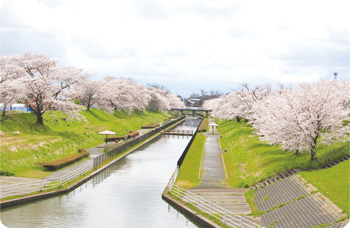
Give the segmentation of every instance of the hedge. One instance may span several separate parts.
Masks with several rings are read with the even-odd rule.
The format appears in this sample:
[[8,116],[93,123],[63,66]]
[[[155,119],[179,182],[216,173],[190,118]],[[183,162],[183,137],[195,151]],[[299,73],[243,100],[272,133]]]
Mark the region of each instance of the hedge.
[[159,127],[161,125],[158,123],[152,123],[145,125],[140,128],[142,129],[146,129]]
[[206,132],[208,127],[208,118],[204,118],[201,123],[198,129],[199,132]]
[[46,170],[53,171],[69,165],[84,158],[89,156],[89,152],[86,151],[86,149],[79,149],[79,154],[76,154],[66,158],[54,161],[48,162],[44,162],[38,163],[38,164],[43,166]]

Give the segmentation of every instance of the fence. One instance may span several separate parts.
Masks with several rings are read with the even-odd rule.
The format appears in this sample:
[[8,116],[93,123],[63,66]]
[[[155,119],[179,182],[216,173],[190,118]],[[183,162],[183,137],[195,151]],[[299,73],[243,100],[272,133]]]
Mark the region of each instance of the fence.
[[168,186],[169,188],[169,193],[186,203],[195,207],[199,210],[206,213],[222,222],[224,225],[232,227],[249,228],[256,228],[256,227],[260,228],[262,227],[249,220],[245,218],[227,210],[191,192],[180,187],[175,185],[175,181],[177,177],[178,171],[177,167],[174,177],[170,181]]
[[10,196],[23,195],[35,192],[40,192],[48,190],[57,189],[92,170],[97,168],[102,165],[102,164],[111,160],[119,154],[133,146],[163,130],[164,129],[185,118],[184,116],[183,116],[162,126],[151,131],[130,141],[104,154],[102,154],[92,160],[87,160],[84,162],[85,164],[71,172],[60,177],[51,179],[44,179],[35,181],[19,183],[17,184],[1,185],[0,190],[0,199]]

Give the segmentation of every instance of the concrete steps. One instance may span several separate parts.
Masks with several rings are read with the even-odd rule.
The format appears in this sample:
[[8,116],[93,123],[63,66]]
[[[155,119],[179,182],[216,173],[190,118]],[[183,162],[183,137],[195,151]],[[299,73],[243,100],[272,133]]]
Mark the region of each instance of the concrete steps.
[[[304,198],[276,209],[265,214],[261,218],[261,222],[263,226],[272,226],[278,228],[297,228],[310,228],[324,224],[330,224],[336,221],[342,216],[338,213],[316,194],[313,194]],[[333,228],[339,227],[338,225]]]
[[251,211],[249,205],[246,201],[245,195],[244,195],[246,191],[249,191],[247,189],[239,188],[192,188],[194,189],[189,189],[189,191],[211,202],[216,204],[221,207],[234,213],[240,215],[247,215],[252,212]]
[[252,186],[251,189],[254,190],[258,190],[265,187],[275,183],[286,178],[295,174],[300,171],[296,169],[290,169],[292,170],[288,170],[282,173],[278,174],[273,177],[267,179]]
[[256,198],[254,200],[257,205],[258,211],[266,211],[272,209],[272,208],[292,201],[298,198],[306,195],[310,193],[303,185],[303,183],[295,176],[291,176],[277,182],[273,185],[270,185],[262,189],[255,191]]

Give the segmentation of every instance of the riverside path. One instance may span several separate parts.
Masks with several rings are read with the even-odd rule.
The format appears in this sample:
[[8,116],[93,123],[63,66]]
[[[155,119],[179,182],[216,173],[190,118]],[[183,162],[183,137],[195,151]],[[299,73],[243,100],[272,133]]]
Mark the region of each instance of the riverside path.
[[[207,139],[204,148],[204,154],[201,169],[202,174],[201,177],[201,181],[200,185],[196,187],[188,190],[191,192],[200,196],[205,199],[210,201],[225,209],[234,213],[245,217],[254,222],[256,222],[251,217],[247,216],[251,211],[244,194],[248,190],[241,188],[229,188],[227,182],[227,176],[224,163],[223,156],[224,152],[220,149],[220,145],[219,140],[220,136],[218,130],[214,129],[206,133]],[[210,119],[209,123],[214,123],[214,119]]]

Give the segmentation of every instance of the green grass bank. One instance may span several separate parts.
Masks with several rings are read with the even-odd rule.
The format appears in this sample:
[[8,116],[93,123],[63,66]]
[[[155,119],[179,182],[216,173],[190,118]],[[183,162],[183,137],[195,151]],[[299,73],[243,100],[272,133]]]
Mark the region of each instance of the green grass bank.
[[206,136],[198,133],[195,137],[195,138],[179,170],[179,173],[175,184],[183,188],[187,189],[195,187],[199,185],[200,183],[201,171],[200,169],[202,160],[202,156],[204,151],[204,147]]
[[350,161],[348,160],[327,169],[308,171],[297,173],[300,175],[319,190],[323,194],[339,207],[349,216],[350,214],[350,187],[349,183],[350,173]]
[[[51,111],[44,114],[44,125],[40,125],[36,124],[36,117],[31,113],[24,113],[8,115],[0,120],[0,133],[1,147],[0,166],[2,175],[11,175],[24,177],[41,178],[50,174],[48,171],[44,171],[41,167],[36,165],[36,163],[56,160],[64,158],[78,153],[78,148],[89,148],[104,143],[105,136],[97,135],[98,132],[108,129],[117,133],[117,135],[123,135],[129,132],[129,130],[138,130],[143,125],[155,122],[162,122],[172,115],[168,113],[152,112],[145,111],[143,112],[134,112],[130,115],[124,112],[120,112],[111,113],[96,109],[88,111],[80,111],[86,120],[80,121],[73,119],[69,119],[66,114],[58,111]],[[12,133],[19,132],[18,135]]]
[[[224,156],[228,177],[228,183],[230,187],[241,187],[246,188],[265,179],[273,176],[286,170],[294,168],[301,169],[306,169],[310,167],[310,154],[297,154],[281,150],[278,146],[274,147],[259,140],[258,136],[253,133],[253,129],[250,124],[243,121],[239,122],[235,120],[225,120],[223,121],[219,121],[219,129],[222,136],[220,142],[223,150],[228,149]],[[341,146],[346,143],[337,143],[330,146],[318,145],[316,149],[316,154],[319,155]]]

